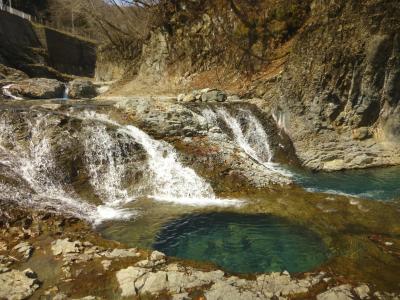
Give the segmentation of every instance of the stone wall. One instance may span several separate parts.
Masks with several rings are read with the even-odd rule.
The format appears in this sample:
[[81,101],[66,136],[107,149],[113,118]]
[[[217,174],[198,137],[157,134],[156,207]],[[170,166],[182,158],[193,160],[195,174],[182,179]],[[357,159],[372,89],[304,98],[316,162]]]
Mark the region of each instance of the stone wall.
[[94,76],[96,60],[96,45],[89,41],[42,26],[34,24],[17,16],[12,15],[0,10],[0,63],[22,70],[32,76],[36,73],[33,69],[40,65],[53,68],[59,72],[73,75],[90,77]]
[[94,77],[96,62],[96,46],[91,42],[68,35],[49,28],[44,28],[46,37],[48,57],[48,65],[63,73],[78,75],[79,76]]

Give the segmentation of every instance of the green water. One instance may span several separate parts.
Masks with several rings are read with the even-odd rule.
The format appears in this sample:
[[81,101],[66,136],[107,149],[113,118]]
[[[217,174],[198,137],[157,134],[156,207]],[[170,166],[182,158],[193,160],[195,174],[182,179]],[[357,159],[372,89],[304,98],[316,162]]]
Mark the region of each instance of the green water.
[[251,215],[231,213],[207,213],[205,214],[189,215],[166,224],[158,234],[153,248],[164,252],[168,255],[192,260],[212,262],[228,271],[241,273],[270,272],[280,271],[299,272],[309,271],[325,262],[329,254],[326,248],[318,236],[306,228],[294,225],[283,219],[269,215]]
[[361,170],[352,170],[329,173],[322,172],[314,173],[303,171],[295,171],[294,179],[299,185],[312,192],[320,192],[343,195],[347,195],[376,200],[400,200],[400,167],[393,167],[389,168],[381,168]]

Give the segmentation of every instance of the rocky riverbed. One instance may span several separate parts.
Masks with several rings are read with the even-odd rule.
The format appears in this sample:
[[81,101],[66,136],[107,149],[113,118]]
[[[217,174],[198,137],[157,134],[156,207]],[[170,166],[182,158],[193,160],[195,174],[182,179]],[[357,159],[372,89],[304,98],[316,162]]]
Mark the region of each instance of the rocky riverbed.
[[88,226],[76,219],[45,212],[23,209],[1,202],[1,220],[0,251],[1,255],[0,278],[1,285],[0,298],[11,299],[112,299],[128,298],[165,299],[309,299],[315,297],[319,300],[332,299],[400,299],[393,294],[382,293],[364,284],[348,283],[328,271],[291,275],[287,272],[241,276],[229,274],[212,266],[171,258],[158,251],[150,251],[134,248],[125,248],[120,244],[102,239]]
[[[1,266],[2,297],[13,299],[81,299],[85,297],[108,299],[132,298],[179,299],[347,299],[396,299],[399,290],[397,278],[399,264],[398,209],[396,202],[384,203],[343,196],[308,193],[295,185],[284,164],[299,165],[293,146],[279,123],[252,103],[227,98],[222,101],[197,101],[196,96],[188,102],[179,102],[174,99],[137,97],[91,101],[17,101],[2,104],[1,159]],[[270,214],[308,228],[318,234],[333,254],[324,264],[306,273],[232,274],[209,263],[180,260],[139,246],[129,236],[161,230],[162,223],[181,216],[194,209],[202,211],[233,211],[240,214]],[[114,223],[130,232],[127,239],[120,239],[117,234],[108,234],[96,225],[101,221],[112,229]],[[200,204],[193,195],[202,195],[211,207],[195,208],[186,205]],[[225,207],[230,199],[241,199],[241,206]],[[166,214],[161,204],[167,194]]]

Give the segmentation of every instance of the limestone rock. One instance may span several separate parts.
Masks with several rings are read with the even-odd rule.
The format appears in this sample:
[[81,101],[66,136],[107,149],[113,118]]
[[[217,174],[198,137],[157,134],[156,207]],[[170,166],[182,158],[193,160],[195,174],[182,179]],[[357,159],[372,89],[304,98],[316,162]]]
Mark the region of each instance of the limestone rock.
[[278,273],[264,274],[257,277],[257,283],[261,290],[266,291],[271,294],[277,296],[286,296],[294,294],[306,293],[311,286],[317,284],[322,276],[318,276],[314,278],[308,278],[297,280],[291,278],[288,272],[284,272],[282,273]]
[[225,102],[228,98],[227,94],[223,91],[217,89],[213,89],[207,88],[206,89],[200,90],[195,90],[185,95],[186,94],[181,94],[177,96],[177,101],[180,102]]
[[332,288],[325,292],[318,295],[317,296],[317,300],[352,300],[353,298],[351,291],[351,286],[347,284],[343,285],[342,285]]
[[130,249],[114,249],[110,252],[108,252],[104,255],[108,258],[117,258],[132,257],[136,257],[140,256],[140,253],[138,253],[136,248],[132,248]]
[[101,263],[105,271],[109,270],[110,267],[112,263],[112,261],[108,260],[104,260],[102,261],[101,262]]
[[207,300],[239,300],[246,299],[250,300],[257,299],[263,299],[259,297],[258,298],[257,294],[249,291],[242,291],[240,290],[236,287],[225,282],[216,282],[210,289],[210,290],[205,293],[205,296]]
[[166,255],[163,253],[159,251],[153,251],[150,256],[150,260],[152,261],[156,261],[160,260],[165,259]]
[[63,240],[60,239],[53,242],[52,243],[51,249],[52,249],[54,255],[58,255],[62,254],[64,255],[70,253],[78,253],[82,250],[82,245],[80,241],[74,241],[72,242],[67,238]]
[[201,94],[201,98],[202,102],[225,102],[227,98],[227,97],[226,93],[220,90],[214,89],[216,90],[211,90],[204,92]]
[[147,270],[142,268],[134,267],[127,267],[129,268],[119,270],[116,274],[117,280],[119,284],[121,291],[121,296],[126,297],[132,296],[136,295],[135,282],[135,281],[143,275],[147,273]]
[[155,273],[151,272],[150,272],[145,275],[136,282],[135,285],[140,291],[140,293],[147,293],[156,294],[162,291],[167,289],[168,285],[167,278],[167,272],[163,271],[159,271]]
[[21,96],[30,99],[43,99],[62,98],[65,88],[64,84],[59,81],[54,79],[38,78],[29,79],[23,80],[13,84],[9,87],[9,91],[14,95]]
[[358,140],[364,140],[370,137],[371,135],[369,131],[368,127],[361,127],[356,129],[355,128],[352,132],[352,135],[353,139]]
[[359,286],[355,288],[354,287],[354,291],[359,298],[362,299],[368,299],[369,297],[370,290],[368,286],[365,284]]
[[68,94],[69,98],[74,99],[88,98],[89,99],[93,98],[97,96],[97,92],[96,87],[91,81],[87,80],[80,79],[76,79],[69,83],[69,90]]
[[22,242],[18,244],[12,249],[19,251],[18,252],[22,254],[23,254],[24,258],[27,259],[31,256],[34,249],[28,242]]
[[32,270],[28,269],[24,271],[11,270],[7,272],[0,274],[0,299],[10,299],[14,300],[25,299],[31,296],[39,287],[39,282],[35,274]]

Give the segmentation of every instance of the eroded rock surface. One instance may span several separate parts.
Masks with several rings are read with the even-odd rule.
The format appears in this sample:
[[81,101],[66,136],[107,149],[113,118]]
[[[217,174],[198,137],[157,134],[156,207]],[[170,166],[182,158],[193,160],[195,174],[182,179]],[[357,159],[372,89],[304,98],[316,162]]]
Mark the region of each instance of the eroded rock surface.
[[223,91],[216,89],[207,88],[205,89],[199,90],[195,90],[187,94],[180,94],[177,98],[178,102],[202,102],[206,103],[217,102],[225,102],[227,99],[227,94]]
[[65,85],[61,82],[57,80],[53,79],[39,78],[34,78],[30,79],[27,79],[13,83],[9,88],[9,90],[13,95],[22,97],[30,99],[45,99],[62,98],[65,89]]
[[2,269],[0,272],[0,298],[5,299],[14,300],[25,299],[31,296],[39,287],[39,281],[36,274],[32,270],[28,269],[24,271],[13,270],[9,269]]
[[29,78],[28,75],[21,71],[10,67],[0,64],[0,80],[7,80],[12,81],[28,79]]
[[314,1],[311,7],[311,17],[308,24],[296,40],[284,68],[272,78],[262,79],[255,87],[264,91],[259,95],[265,101],[262,105],[276,111],[277,117],[284,116],[286,130],[293,142],[299,157],[305,166],[315,169],[331,171],[345,169],[400,164],[400,132],[399,103],[400,95],[399,82],[400,66],[399,7],[395,1],[353,1],[341,0],[334,2]]
[[69,98],[75,99],[90,98],[88,99],[93,98],[97,96],[96,86],[90,80],[76,79],[69,83],[69,90],[68,94]]

